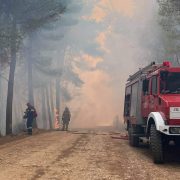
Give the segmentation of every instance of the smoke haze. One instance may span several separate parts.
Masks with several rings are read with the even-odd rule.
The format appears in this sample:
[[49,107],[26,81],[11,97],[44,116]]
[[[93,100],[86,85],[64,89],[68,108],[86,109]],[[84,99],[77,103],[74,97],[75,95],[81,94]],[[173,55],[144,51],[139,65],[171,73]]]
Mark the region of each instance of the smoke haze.
[[[138,69],[146,65],[152,61],[158,61],[162,58],[163,50],[161,30],[158,24],[158,8],[156,0],[99,0],[84,0],[70,1],[61,1],[68,5],[66,11],[59,19],[48,24],[24,37],[23,41],[17,54],[17,66],[15,76],[15,81],[13,107],[13,131],[15,133],[22,129],[22,116],[26,107],[24,106],[28,101],[28,80],[27,76],[28,66],[28,59],[31,59],[33,68],[33,83],[35,106],[38,112],[37,124],[39,128],[48,129],[50,125],[49,117],[53,120],[53,125],[56,117],[56,106],[60,106],[60,114],[61,116],[65,106],[69,106],[72,116],[71,127],[84,127],[107,126],[112,125],[114,120],[119,117],[121,123],[123,123],[124,90],[126,81],[129,75],[133,73]],[[5,135],[6,124],[5,119],[5,114],[7,91],[8,74],[9,68],[4,68],[0,82],[0,120],[1,134]],[[51,113],[47,112],[51,109]]]
[[83,13],[87,12],[91,12],[89,15],[85,14],[81,14],[85,23],[90,24],[91,28],[87,27],[80,23],[78,25],[79,33],[78,37],[85,33],[86,40],[85,44],[92,40],[92,35],[94,35],[93,40],[99,45],[98,49],[103,55],[92,54],[94,53],[86,54],[81,55],[82,60],[87,62],[91,70],[82,70],[79,72],[80,76],[84,82],[84,84],[81,90],[81,95],[73,100],[69,105],[75,110],[79,106],[78,112],[72,122],[73,126],[88,127],[86,126],[112,125],[113,120],[117,115],[120,117],[120,121],[123,122],[122,114],[123,112],[124,90],[126,81],[129,75],[135,72],[140,67],[142,67],[151,61],[155,61],[158,56],[156,51],[156,47],[162,46],[158,37],[160,31],[158,25],[157,18],[157,6],[156,1],[140,0],[136,1],[136,3],[132,0],[112,0],[92,1],[86,0],[86,8],[91,10],[83,11]]

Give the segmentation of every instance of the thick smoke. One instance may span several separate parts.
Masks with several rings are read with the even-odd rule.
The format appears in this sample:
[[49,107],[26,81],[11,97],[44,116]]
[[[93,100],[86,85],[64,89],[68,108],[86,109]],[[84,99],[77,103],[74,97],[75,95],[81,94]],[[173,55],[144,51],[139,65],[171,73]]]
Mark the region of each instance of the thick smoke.
[[[65,106],[69,106],[72,114],[72,118],[71,127],[86,127],[105,126],[112,125],[114,119],[119,116],[121,122],[123,122],[122,116],[125,84],[128,76],[151,61],[160,61],[163,51],[161,40],[160,30],[157,19],[157,5],[156,0],[151,1],[147,0],[123,0],[81,0],[72,2],[68,7],[66,13],[61,16],[58,21],[53,22],[36,31],[31,34],[31,38],[27,37],[24,39],[18,54],[18,60],[15,78],[13,113],[13,128],[15,133],[23,129],[22,120],[22,116],[28,99],[27,78],[27,59],[29,55],[29,41],[32,49],[31,57],[34,62],[33,65],[33,80],[35,103],[38,113],[37,123],[40,128],[49,128],[47,105],[45,97],[48,93],[52,100],[51,104],[52,118],[55,118],[54,110],[55,104],[55,80],[59,77],[60,87],[60,106],[61,114]],[[0,108],[1,118],[0,127],[1,125],[1,134],[5,134],[5,115],[7,84],[6,80],[8,69],[2,72],[5,79],[0,79],[0,93],[0,99],[2,108]],[[50,87],[47,92],[46,86]],[[66,3],[71,1],[63,1]],[[45,111],[45,116],[42,111]]]
[[96,64],[95,68],[88,71],[87,70],[79,72],[81,77],[85,83],[81,90],[82,92],[81,96],[74,99],[71,107],[77,109],[77,104],[79,104],[79,109],[73,121],[73,126],[79,126],[83,127],[90,126],[97,126],[111,125],[115,117],[119,116],[122,123],[123,119],[124,91],[126,81],[129,75],[133,73],[140,68],[152,61],[158,61],[161,57],[161,53],[162,46],[160,36],[160,30],[157,19],[157,1],[139,0],[135,2],[132,0],[125,1],[113,0],[105,0],[103,1],[94,1],[93,8],[90,1],[87,1],[86,8],[90,8],[92,12],[88,15],[84,13],[83,17],[87,23],[90,23],[94,28],[89,29],[89,26],[82,26],[82,23],[78,24],[78,35],[86,33],[86,41],[89,42],[88,34],[94,35],[94,39],[99,46],[98,49],[104,55],[99,55],[91,53],[82,56],[82,60],[88,61],[89,65],[94,67],[94,63]]

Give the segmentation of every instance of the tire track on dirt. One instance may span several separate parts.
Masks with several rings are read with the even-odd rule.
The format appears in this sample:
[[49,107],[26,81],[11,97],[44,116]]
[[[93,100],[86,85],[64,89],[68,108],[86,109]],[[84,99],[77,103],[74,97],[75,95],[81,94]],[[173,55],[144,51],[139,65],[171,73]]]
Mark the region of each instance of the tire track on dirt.
[[71,146],[67,148],[60,152],[60,153],[56,158],[55,160],[51,162],[51,166],[47,166],[46,168],[39,167],[41,168],[37,168],[35,173],[31,179],[31,180],[35,180],[40,178],[44,176],[46,173],[51,171],[52,166],[56,164],[57,163],[61,163],[59,162],[63,161],[63,159],[67,158],[73,153],[77,146],[79,146],[81,141],[82,141],[82,140],[87,138],[87,135],[85,134],[83,134],[75,140],[71,145]]

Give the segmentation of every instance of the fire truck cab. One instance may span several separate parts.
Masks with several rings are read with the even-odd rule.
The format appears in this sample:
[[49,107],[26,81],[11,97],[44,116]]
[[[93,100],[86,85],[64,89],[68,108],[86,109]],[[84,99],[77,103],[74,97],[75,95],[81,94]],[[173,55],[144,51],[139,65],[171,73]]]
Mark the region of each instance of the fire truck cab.
[[172,140],[175,145],[180,145],[180,67],[171,67],[171,63],[166,61],[161,64],[156,64],[153,62],[145,68],[141,69],[137,72],[128,78],[126,85],[125,93],[124,110],[124,119],[127,126],[129,137],[129,141],[130,145],[134,146],[138,146],[140,142],[145,142],[150,144],[152,151],[155,164],[156,163],[163,163],[164,159],[164,149]]

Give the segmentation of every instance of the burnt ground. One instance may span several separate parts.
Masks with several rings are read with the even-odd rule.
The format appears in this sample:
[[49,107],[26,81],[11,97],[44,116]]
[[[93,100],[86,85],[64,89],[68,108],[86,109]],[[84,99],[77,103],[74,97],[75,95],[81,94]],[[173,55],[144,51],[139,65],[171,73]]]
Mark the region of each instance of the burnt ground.
[[[58,131],[42,133],[31,136],[22,135],[17,137],[9,137],[11,140],[0,138],[0,179],[6,180],[11,179],[16,180],[23,179],[34,180],[38,179],[47,180],[45,179],[56,180],[66,179],[69,180],[90,180],[113,179],[111,180],[128,179],[136,180],[143,179],[174,179],[172,180],[180,179],[180,152],[178,149],[170,148],[166,151],[166,163],[161,165],[156,165],[153,163],[150,150],[146,146],[142,146],[139,148],[130,147],[127,140],[117,138],[121,135],[95,130],[90,131],[86,130],[87,131],[69,132],[64,132]],[[116,138],[111,138],[115,136]]]

